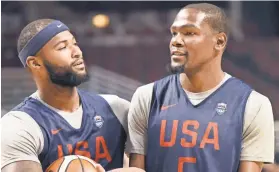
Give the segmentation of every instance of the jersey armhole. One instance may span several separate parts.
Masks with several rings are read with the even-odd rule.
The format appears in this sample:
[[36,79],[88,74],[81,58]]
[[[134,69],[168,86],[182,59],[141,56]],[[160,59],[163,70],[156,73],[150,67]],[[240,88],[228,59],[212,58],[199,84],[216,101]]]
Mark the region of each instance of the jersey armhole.
[[48,135],[47,134],[47,133],[43,127],[39,125],[43,138],[43,140],[44,144],[42,149],[38,156],[38,157],[41,162],[45,159],[47,154],[46,152],[48,152],[49,146],[49,140],[50,140]]
[[154,83],[152,90],[151,99],[149,110],[146,112],[148,113],[147,116],[148,114],[148,118],[147,121],[150,117],[150,115],[149,115],[151,112],[151,111],[153,108],[156,98],[156,90],[155,92],[156,88],[156,84]]

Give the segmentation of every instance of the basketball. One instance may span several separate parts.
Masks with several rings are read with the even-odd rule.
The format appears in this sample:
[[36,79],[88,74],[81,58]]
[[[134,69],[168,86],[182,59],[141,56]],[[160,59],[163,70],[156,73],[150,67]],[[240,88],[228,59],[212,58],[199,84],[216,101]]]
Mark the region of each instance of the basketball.
[[97,163],[90,159],[86,157],[77,155],[68,155],[70,156],[65,156],[58,159],[51,164],[46,170],[46,172],[96,172],[95,166]]

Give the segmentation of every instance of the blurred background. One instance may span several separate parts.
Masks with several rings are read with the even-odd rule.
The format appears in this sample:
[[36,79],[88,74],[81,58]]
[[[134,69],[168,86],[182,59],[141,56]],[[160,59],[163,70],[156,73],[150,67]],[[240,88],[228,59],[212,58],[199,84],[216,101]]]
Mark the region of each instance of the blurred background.
[[[168,46],[171,36],[169,29],[179,9],[192,2],[135,2],[96,2],[68,2],[64,1],[56,2],[52,1],[42,2],[2,2],[1,1],[1,73],[1,94],[1,114],[3,115],[29,95],[35,91],[35,85],[27,71],[23,68],[17,56],[16,44],[20,32],[28,23],[41,18],[51,18],[60,20],[70,27],[75,35],[84,54],[91,76],[91,80],[80,87],[85,89],[101,93],[116,94],[121,97],[130,100],[137,87],[168,75],[166,65],[170,62],[170,58]],[[278,18],[279,12],[279,2],[209,2],[225,9],[230,19],[231,36],[223,60],[223,69],[230,74],[242,79],[253,87],[257,91],[269,97],[273,106],[274,120],[279,120],[279,22]],[[265,166],[265,172],[279,172],[278,168],[274,165]],[[279,123],[275,121],[275,134],[279,136]],[[279,152],[279,139],[276,143],[276,152]],[[276,160],[279,164],[279,158],[276,153]]]

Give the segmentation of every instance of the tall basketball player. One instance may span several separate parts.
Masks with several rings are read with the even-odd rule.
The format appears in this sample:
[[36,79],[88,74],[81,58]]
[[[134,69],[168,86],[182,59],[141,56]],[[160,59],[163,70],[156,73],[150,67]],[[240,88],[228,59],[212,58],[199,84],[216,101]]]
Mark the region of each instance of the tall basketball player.
[[249,86],[240,80],[223,71],[221,67],[222,56],[228,41],[228,20],[223,10],[214,5],[203,3],[187,5],[179,11],[171,27],[172,38],[170,43],[171,59],[171,68],[174,74],[157,81],[138,88],[132,99],[128,116],[128,123],[131,143],[130,166],[142,168],[149,172],[256,172],[260,172],[264,163],[272,163],[274,159],[274,128],[272,107],[268,98],[254,90]]
[[107,170],[123,167],[123,156],[127,133],[127,114],[129,106],[129,102],[114,95],[99,95],[83,91],[76,87],[89,79],[82,53],[75,38],[71,33],[68,27],[60,21],[49,19],[41,19],[28,24],[22,31],[18,40],[18,49],[19,57],[22,63],[32,75],[37,87],[37,91],[28,97],[21,103],[13,109],[2,118],[1,149],[1,170],[4,172],[43,172],[54,161],[63,156],[74,154],[89,157],[97,162]]

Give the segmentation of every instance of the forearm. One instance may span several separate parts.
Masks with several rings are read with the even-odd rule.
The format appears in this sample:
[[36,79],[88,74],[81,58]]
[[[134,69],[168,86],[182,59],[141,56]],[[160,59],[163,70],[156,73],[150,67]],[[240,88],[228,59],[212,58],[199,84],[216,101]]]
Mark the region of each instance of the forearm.
[[244,161],[241,161],[239,171],[237,172],[260,172],[262,171],[263,163],[261,162]]

